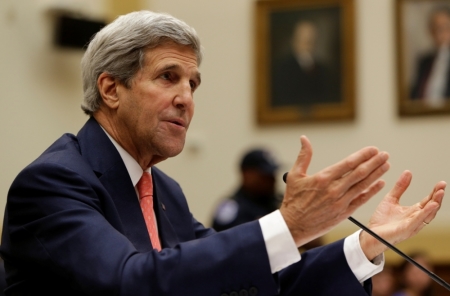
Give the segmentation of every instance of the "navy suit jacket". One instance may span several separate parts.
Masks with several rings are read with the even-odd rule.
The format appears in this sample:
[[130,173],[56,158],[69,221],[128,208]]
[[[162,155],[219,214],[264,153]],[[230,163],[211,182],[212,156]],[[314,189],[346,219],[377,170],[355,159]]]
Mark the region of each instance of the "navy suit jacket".
[[1,254],[4,259],[7,276],[7,295],[218,295],[367,295],[368,286],[364,287],[357,281],[346,262],[342,241],[304,253],[301,261],[274,275],[271,271],[266,249],[259,223],[255,221],[218,233],[204,227],[192,217],[181,188],[175,181],[156,168],[152,169],[154,187],[155,209],[163,250],[159,253],[152,248],[135,190],[120,155],[96,121],[92,117],[77,135],[65,134],[19,174],[9,190],[2,236]]

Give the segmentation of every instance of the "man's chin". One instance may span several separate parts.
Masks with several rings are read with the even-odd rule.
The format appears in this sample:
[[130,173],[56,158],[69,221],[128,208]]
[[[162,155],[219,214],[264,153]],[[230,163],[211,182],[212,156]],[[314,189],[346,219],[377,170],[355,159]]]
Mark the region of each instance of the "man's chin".
[[150,164],[148,165],[152,166],[169,158],[175,157],[181,153],[184,147],[184,143],[181,145],[166,145],[157,147],[157,149],[153,149],[153,156]]
[[162,155],[165,155],[167,159],[168,158],[174,157],[180,154],[184,149],[185,144],[184,141],[181,143],[168,146],[165,149],[165,153]]

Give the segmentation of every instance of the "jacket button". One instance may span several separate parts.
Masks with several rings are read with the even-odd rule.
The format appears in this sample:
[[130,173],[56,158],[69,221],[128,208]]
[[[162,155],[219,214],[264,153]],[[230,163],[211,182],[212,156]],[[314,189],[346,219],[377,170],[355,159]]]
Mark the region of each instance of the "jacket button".
[[252,296],[256,296],[258,293],[258,289],[255,287],[251,287],[249,290],[249,295]]
[[239,293],[239,296],[249,296],[249,294],[247,290],[242,289]]

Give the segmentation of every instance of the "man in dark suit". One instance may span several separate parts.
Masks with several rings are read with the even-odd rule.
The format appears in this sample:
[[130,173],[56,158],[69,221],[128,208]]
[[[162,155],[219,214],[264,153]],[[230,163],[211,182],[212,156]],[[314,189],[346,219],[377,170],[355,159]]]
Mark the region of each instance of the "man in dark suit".
[[429,31],[433,41],[434,49],[420,57],[417,62],[417,71],[411,89],[410,96],[412,100],[422,100],[424,104],[430,107],[442,107],[450,97],[450,8],[446,6],[439,6],[430,13],[429,24]]
[[[285,195],[280,209],[262,218],[219,233],[203,227],[192,215],[179,185],[153,165],[181,153],[194,108],[192,95],[200,83],[201,48],[195,31],[184,23],[168,15],[142,11],[122,16],[99,32],[91,42],[82,60],[84,95],[83,110],[91,117],[77,135],[65,134],[17,176],[9,190],[2,238],[1,253],[5,263],[7,286],[6,295],[327,295],[365,295],[370,292],[370,276],[382,269],[384,246],[363,232],[358,232],[346,239],[301,255],[296,251],[298,247],[322,235],[347,217],[382,188],[383,182],[377,179],[389,168],[387,153],[378,151],[375,147],[366,147],[311,177],[305,174],[312,156],[311,144],[306,137],[301,137],[302,148],[295,164],[289,173]],[[434,218],[442,201],[445,183],[439,182],[430,195],[413,207],[399,207],[398,200],[409,184],[410,174],[404,173],[395,187],[383,200],[369,223],[370,227],[391,242],[399,242],[416,233]]]
[[272,94],[272,106],[293,106],[308,107],[319,104],[338,103],[341,101],[340,76],[337,71],[331,71],[329,66],[318,58],[316,52],[317,35],[318,35],[316,26],[313,22],[302,20],[295,24],[293,32],[291,50],[288,54],[279,60],[273,62],[273,75],[271,76]]

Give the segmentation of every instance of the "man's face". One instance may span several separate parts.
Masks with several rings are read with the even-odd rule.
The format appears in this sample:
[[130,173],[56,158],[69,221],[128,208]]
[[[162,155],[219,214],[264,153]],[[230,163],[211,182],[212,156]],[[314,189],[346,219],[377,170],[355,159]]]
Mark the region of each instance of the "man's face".
[[246,190],[257,196],[272,196],[275,192],[276,183],[274,174],[269,174],[261,172],[259,169],[253,168],[248,168],[242,170],[244,186]]
[[293,40],[293,46],[295,54],[311,54],[314,52],[316,43],[316,29],[312,23],[306,22],[302,22],[297,24],[294,31]]
[[118,124],[121,136],[128,146],[139,159],[146,159],[150,155],[160,161],[178,154],[182,151],[185,141],[186,133],[194,113],[193,93],[200,84],[200,75],[197,64],[197,58],[195,52],[189,47],[171,43],[167,43],[156,48],[148,50],[146,54],[144,67],[135,74],[129,89],[120,83],[117,90],[120,103],[117,113]]
[[435,14],[434,14],[431,20],[430,28],[432,37],[433,37],[436,46],[438,47],[445,46],[449,46],[450,44],[450,16],[447,14],[443,12],[439,12]]

